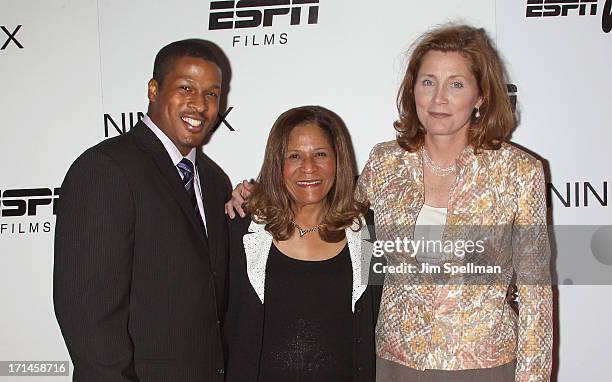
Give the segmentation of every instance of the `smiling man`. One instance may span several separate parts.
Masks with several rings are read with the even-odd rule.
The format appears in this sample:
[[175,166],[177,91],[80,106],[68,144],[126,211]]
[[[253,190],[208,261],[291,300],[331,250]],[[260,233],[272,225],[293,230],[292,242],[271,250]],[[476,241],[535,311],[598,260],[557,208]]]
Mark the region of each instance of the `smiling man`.
[[74,381],[151,381],[223,381],[224,362],[221,332],[226,307],[227,233],[222,203],[229,199],[230,184],[223,172],[199,149],[217,118],[222,79],[221,65],[207,41],[193,39],[174,42],[161,49],[155,59],[153,77],[148,84],[149,112],[130,132],[96,145],[80,156],[71,167],[62,185],[62,196],[58,206],[55,248],[54,299],[56,315],[74,365]]

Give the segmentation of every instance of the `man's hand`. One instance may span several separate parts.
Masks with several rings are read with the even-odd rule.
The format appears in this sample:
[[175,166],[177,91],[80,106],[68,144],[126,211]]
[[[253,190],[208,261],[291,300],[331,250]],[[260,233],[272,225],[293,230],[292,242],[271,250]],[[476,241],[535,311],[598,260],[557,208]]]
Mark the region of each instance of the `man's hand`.
[[248,182],[247,180],[243,180],[243,182],[237,185],[232,192],[232,197],[229,201],[225,203],[225,213],[232,219],[234,219],[237,212],[241,217],[245,217],[245,213],[242,206],[250,194],[252,190],[254,183]]

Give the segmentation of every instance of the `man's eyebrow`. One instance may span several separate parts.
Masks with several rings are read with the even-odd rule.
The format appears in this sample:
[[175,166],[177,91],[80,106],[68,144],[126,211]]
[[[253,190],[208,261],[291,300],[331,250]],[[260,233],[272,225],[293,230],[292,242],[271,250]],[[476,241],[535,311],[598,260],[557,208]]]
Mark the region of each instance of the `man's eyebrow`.
[[[194,79],[190,77],[179,77],[178,80],[180,81],[184,81],[190,84],[197,84],[197,81]],[[223,86],[219,83],[215,83],[208,87],[208,89],[221,89],[222,87]]]

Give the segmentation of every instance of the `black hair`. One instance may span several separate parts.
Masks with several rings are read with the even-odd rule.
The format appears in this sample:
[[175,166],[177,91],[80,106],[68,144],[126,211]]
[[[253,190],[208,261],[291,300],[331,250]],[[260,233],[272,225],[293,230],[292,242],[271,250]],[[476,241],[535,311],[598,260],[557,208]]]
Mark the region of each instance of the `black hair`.
[[173,42],[163,47],[157,54],[155,58],[153,72],[153,78],[161,88],[164,79],[166,75],[172,68],[176,59],[183,57],[191,57],[200,58],[210,62],[221,68],[219,61],[213,51],[211,42],[200,39],[188,39]]

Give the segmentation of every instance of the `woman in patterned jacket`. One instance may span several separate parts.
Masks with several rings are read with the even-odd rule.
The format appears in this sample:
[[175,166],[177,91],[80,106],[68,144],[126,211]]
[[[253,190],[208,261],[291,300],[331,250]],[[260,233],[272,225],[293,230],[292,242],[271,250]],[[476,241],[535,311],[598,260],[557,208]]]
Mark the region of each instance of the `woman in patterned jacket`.
[[[379,318],[376,330],[377,381],[549,381],[552,359],[552,295],[549,278],[550,253],[546,225],[545,185],[542,164],[532,156],[507,142],[515,122],[505,83],[503,64],[484,30],[462,25],[446,25],[426,33],[415,43],[398,96],[399,119],[395,124],[398,139],[375,145],[358,182],[356,194],[358,200],[369,202],[374,212],[377,239],[381,242],[407,238],[414,244],[433,244],[431,248],[411,252],[399,246],[385,253],[387,267],[379,270],[386,273]],[[517,315],[504,298],[514,273],[517,278],[519,307]]]

